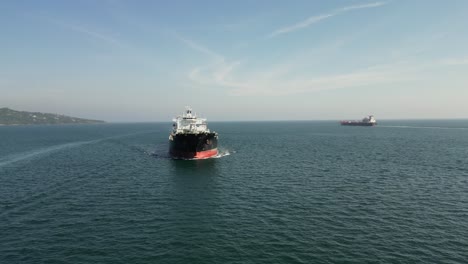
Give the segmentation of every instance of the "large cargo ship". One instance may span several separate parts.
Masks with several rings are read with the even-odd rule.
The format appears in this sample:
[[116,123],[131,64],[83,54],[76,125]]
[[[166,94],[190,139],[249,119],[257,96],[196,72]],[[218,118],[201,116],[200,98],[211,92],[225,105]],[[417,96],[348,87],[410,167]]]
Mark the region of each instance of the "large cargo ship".
[[373,126],[377,125],[377,122],[373,115],[369,115],[371,116],[365,117],[360,121],[350,121],[348,120],[340,121],[341,125],[350,126]]
[[217,146],[218,142],[218,134],[214,131],[212,132],[208,129],[206,119],[204,118],[198,118],[196,114],[192,112],[191,108],[187,107],[183,115],[175,118],[172,131],[169,137],[169,153],[173,158],[186,159],[203,159],[212,157],[218,154]]

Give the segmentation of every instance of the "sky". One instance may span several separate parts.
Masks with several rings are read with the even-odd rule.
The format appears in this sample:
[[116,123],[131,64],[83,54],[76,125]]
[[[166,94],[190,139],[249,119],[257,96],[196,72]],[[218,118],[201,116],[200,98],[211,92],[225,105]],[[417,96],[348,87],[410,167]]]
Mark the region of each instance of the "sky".
[[454,0],[371,1],[365,0],[335,1],[285,0],[190,1],[70,0],[44,1],[0,0],[0,106],[20,110],[53,113],[118,122],[169,121],[189,105],[196,112],[212,121],[255,120],[327,120],[358,119],[372,113],[378,119],[468,118],[468,0]]

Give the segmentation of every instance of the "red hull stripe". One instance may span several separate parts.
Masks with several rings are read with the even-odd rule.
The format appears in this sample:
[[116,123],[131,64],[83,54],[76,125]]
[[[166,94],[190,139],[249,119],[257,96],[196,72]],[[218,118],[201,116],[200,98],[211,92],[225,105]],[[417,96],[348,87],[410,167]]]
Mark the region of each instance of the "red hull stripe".
[[212,157],[217,155],[218,153],[217,149],[211,149],[213,150],[202,151],[200,152],[196,152],[195,157],[196,158],[207,158]]
[[217,155],[218,154],[218,150],[216,149],[213,149],[204,151],[196,152],[188,152],[172,151],[171,154],[172,155],[176,157],[185,158],[189,158],[200,159],[212,157]]

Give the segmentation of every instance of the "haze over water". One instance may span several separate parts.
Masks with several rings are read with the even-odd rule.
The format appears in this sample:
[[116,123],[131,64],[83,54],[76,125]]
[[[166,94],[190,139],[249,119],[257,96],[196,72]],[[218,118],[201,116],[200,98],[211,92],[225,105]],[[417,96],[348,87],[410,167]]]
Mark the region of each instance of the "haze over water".
[[167,157],[169,123],[0,127],[0,263],[343,263],[383,262],[389,263],[465,263],[468,258],[468,120],[420,121],[380,121],[377,127],[342,127],[336,122],[211,122],[210,128],[218,132],[223,158],[195,161],[172,160]]

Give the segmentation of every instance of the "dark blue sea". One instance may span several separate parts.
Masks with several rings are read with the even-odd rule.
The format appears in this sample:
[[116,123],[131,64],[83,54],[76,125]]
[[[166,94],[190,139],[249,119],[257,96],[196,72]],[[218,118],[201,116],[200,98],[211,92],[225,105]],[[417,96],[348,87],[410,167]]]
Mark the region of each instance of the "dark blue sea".
[[0,126],[0,263],[312,263],[468,263],[468,120],[383,121],[376,127],[343,127],[332,121],[276,122],[210,122],[210,128],[218,132],[221,155],[217,158],[195,161],[170,159],[167,154],[170,123],[157,123],[45,126]]

